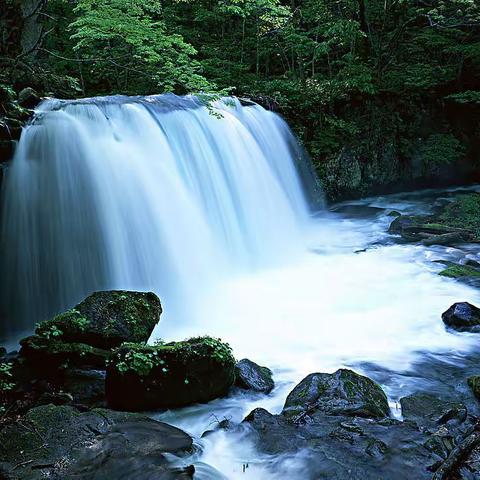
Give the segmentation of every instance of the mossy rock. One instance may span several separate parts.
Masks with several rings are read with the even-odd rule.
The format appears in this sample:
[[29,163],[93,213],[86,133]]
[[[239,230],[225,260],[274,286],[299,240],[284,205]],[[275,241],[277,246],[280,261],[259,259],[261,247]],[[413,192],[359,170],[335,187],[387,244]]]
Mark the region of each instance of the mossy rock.
[[159,321],[162,310],[158,297],[153,293],[125,291],[101,291],[92,294],[72,309],[58,315],[52,319],[40,323],[36,330],[37,335],[47,338],[58,338],[65,342],[82,343],[103,349],[111,349],[119,346],[125,342],[146,342]]
[[79,342],[65,342],[63,339],[55,337],[48,338],[41,335],[33,335],[22,340],[20,353],[22,358],[26,359],[33,368],[44,376],[55,375],[59,368],[76,367],[87,366],[97,368],[105,368],[105,363],[110,351],[101,349]]
[[347,369],[341,369],[332,374],[322,373],[311,373],[297,385],[288,396],[282,413],[284,416],[295,419],[302,415],[313,415],[317,413],[331,415],[338,415],[379,418],[388,416],[390,412],[386,395],[377,383],[366,377]]
[[80,480],[126,478],[132,479],[155,478],[161,480],[192,477],[176,476],[163,453],[183,454],[190,451],[193,440],[184,432],[174,427],[150,419],[143,415],[100,409],[82,412],[70,406],[43,405],[29,410],[24,417],[0,429],[0,463],[7,465],[7,473],[11,474],[11,478],[30,480],[46,478],[66,479],[73,478]]
[[136,344],[126,344],[113,351],[107,363],[106,388],[107,404],[113,408],[132,411],[161,408],[179,407],[199,402],[206,402],[227,394],[235,379],[235,360],[228,345],[212,337],[198,337],[184,341],[151,346]]
[[236,377],[235,385],[243,389],[264,393],[270,393],[274,386],[274,382],[272,376],[272,372],[269,368],[260,366],[248,359],[242,359],[237,364],[235,369]]
[[449,264],[447,268],[438,273],[439,275],[451,278],[455,278],[455,279],[459,278],[468,277],[480,278],[480,270],[469,266],[458,264]]
[[445,207],[439,216],[439,220],[442,224],[471,231],[475,237],[475,241],[480,241],[480,193],[470,193],[472,194],[461,195],[455,198],[455,200],[447,205]]

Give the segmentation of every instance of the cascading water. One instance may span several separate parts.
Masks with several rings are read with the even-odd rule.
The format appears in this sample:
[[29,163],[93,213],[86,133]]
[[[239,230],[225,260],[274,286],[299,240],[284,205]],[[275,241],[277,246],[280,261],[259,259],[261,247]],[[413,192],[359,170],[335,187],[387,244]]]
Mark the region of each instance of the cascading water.
[[[112,97],[75,101],[48,100],[42,103],[31,123],[24,130],[12,164],[7,173],[3,194],[1,270],[2,274],[2,316],[7,319],[10,330],[30,330],[34,323],[73,305],[95,290],[117,288],[156,291],[160,296],[168,314],[176,322],[195,311],[193,306],[204,290],[224,275],[265,265],[281,257],[287,258],[303,247],[302,230],[310,217],[302,185],[315,180],[290,130],[281,118],[257,105],[243,106],[235,99],[216,103],[213,114],[194,97],[164,95],[148,97]],[[297,173],[295,163],[302,163],[303,181]]]

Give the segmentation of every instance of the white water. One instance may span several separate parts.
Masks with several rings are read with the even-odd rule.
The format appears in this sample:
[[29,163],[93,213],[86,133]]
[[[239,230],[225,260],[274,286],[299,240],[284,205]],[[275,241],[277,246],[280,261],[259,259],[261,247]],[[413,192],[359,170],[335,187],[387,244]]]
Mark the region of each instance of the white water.
[[[402,372],[426,352],[440,353],[450,362],[476,344],[475,336],[445,332],[440,315],[454,301],[480,302],[479,291],[437,275],[441,267],[431,260],[462,255],[460,250],[388,244],[389,208],[409,212],[428,211],[430,204],[420,196],[395,196],[356,202],[387,209],[367,219],[351,219],[324,212],[311,217],[295,164],[303,161],[283,120],[263,108],[219,105],[223,118],[215,118],[191,99],[158,97],[132,100],[118,99],[81,103],[46,102],[36,121],[26,129],[6,180],[2,237],[2,300],[4,311],[22,328],[32,328],[33,322],[74,304],[92,291],[104,288],[153,290],[160,295],[165,311],[153,337],[179,339],[198,334],[212,334],[230,342],[238,358],[248,357],[273,369],[277,386],[270,396],[238,394],[203,405],[161,414],[159,418],[178,425],[196,436],[200,450],[195,460],[198,478],[266,479],[308,478],[302,473],[306,455],[272,459],[258,453],[247,437],[220,432],[201,440],[197,437],[224,417],[239,421],[257,405],[274,412],[280,411],[288,391],[309,372],[333,370],[369,361]],[[406,379],[405,385],[384,385],[394,405],[399,387],[405,395],[412,387]]]
[[212,115],[193,98],[180,98],[172,95],[142,98],[121,97],[78,102],[48,101],[42,104],[32,124],[25,129],[5,183],[2,237],[2,296],[4,313],[17,330],[32,327],[34,323],[73,305],[95,290],[113,288],[152,290],[159,294],[171,323],[178,326],[194,320],[197,301],[203,298],[204,292],[240,271],[251,271],[302,251],[303,232],[308,222],[308,210],[293,157],[301,152],[284,122],[277,116],[258,106],[242,107],[237,100],[233,105],[217,104],[216,115]]

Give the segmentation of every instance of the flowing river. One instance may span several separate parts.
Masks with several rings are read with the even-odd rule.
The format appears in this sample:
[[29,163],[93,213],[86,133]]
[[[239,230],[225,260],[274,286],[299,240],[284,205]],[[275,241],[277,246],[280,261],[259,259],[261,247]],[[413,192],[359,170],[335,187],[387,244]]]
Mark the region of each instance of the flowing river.
[[201,405],[151,415],[182,428],[194,436],[198,449],[193,459],[197,478],[265,479],[308,478],[306,455],[271,458],[256,451],[247,429],[233,433],[221,430],[202,438],[202,434],[225,419],[238,423],[256,406],[279,413],[289,391],[309,372],[331,372],[345,366],[375,378],[389,395],[393,416],[402,417],[396,400],[422,385],[441,385],[443,368],[461,368],[477,341],[471,334],[446,332],[440,314],[456,301],[480,302],[479,290],[437,275],[442,267],[433,260],[478,258],[478,249],[435,247],[401,244],[387,232],[393,210],[403,213],[428,213],[437,201],[447,200],[453,191],[427,191],[348,202],[327,210],[308,160],[281,118],[255,105],[243,106],[236,99],[218,103],[213,113],[196,99],[166,95],[140,98],[116,97],[69,102],[54,100],[45,101],[23,134],[4,186],[2,228],[2,317],[7,318],[3,337],[14,338],[33,329],[34,323],[74,305],[94,290],[109,289],[153,290],[160,296],[165,312],[151,339],[177,340],[206,333],[229,342],[237,358],[248,358],[273,370],[276,387],[268,396],[235,391],[229,397]]

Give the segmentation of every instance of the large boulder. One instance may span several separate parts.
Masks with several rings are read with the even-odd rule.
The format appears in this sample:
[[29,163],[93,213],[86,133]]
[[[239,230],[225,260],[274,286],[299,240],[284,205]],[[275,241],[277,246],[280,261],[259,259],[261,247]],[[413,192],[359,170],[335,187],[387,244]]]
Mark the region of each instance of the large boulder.
[[464,330],[475,331],[480,330],[480,309],[473,305],[467,302],[459,302],[453,304],[449,309],[442,314],[442,319],[446,326],[460,331]]
[[235,360],[228,345],[210,337],[198,337],[184,341],[150,346],[139,344],[125,344],[113,351],[107,364],[106,391],[108,405],[113,408],[133,411],[138,410],[178,407],[200,402],[206,402],[227,394],[235,379]]
[[92,294],[72,309],[58,315],[52,319],[39,324],[36,333],[46,337],[57,336],[66,342],[84,343],[102,349],[111,349],[119,346],[124,342],[147,342],[154,328],[159,321],[162,310],[159,298],[153,292],[113,291],[100,291]]
[[372,380],[347,369],[341,369],[332,374],[322,373],[314,373],[309,375],[298,384],[288,396],[282,413],[288,417],[313,416],[318,413],[333,415],[338,415],[379,418],[388,416],[390,411],[386,395],[380,387]]
[[169,463],[166,454],[182,455],[191,451],[192,440],[186,433],[172,426],[152,420],[143,415],[118,412],[101,409],[81,413],[75,407],[47,405],[33,408],[21,419],[0,429],[0,464],[3,464],[5,478],[32,480],[47,478],[61,479],[72,478],[79,480],[104,480],[117,478],[163,480],[192,478],[193,469],[178,469]]
[[236,364],[235,371],[235,385],[240,388],[263,393],[270,393],[274,387],[274,383],[271,370],[266,367],[263,367],[247,359],[242,359]]
[[21,340],[21,356],[29,362],[34,370],[47,376],[57,373],[58,369],[85,367],[105,368],[105,362],[110,350],[119,346],[125,342],[146,342],[158,321],[162,310],[158,297],[153,293],[121,291],[104,291],[94,293],[72,309],[38,325],[34,335]]

